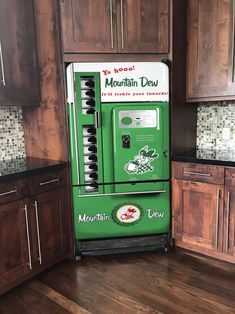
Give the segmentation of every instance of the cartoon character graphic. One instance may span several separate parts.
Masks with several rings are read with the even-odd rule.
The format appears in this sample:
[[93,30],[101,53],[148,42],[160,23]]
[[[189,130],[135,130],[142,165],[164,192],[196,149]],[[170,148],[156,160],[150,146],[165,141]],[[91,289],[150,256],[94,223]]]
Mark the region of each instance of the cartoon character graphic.
[[142,207],[140,205],[132,203],[133,204],[127,203],[128,204],[123,203],[125,204],[119,204],[113,209],[112,213],[112,217],[113,221],[119,225],[127,227],[128,226],[132,226],[140,222],[142,219],[144,215],[144,211]]
[[121,219],[124,220],[135,219],[135,218],[134,214],[138,211],[134,208],[130,207],[126,210],[126,212],[121,215]]
[[159,157],[159,154],[155,152],[157,151],[154,149],[148,149],[150,148],[146,145],[139,151],[138,155],[134,156],[134,160],[130,160],[124,167],[125,171],[129,174],[141,174],[149,172],[151,172],[155,169],[154,168],[151,164],[151,162],[155,159]]

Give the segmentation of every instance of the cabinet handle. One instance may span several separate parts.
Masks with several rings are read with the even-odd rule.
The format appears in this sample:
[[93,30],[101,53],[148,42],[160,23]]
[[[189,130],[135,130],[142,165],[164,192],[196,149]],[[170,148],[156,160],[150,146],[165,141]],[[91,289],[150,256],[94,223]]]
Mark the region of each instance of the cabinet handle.
[[220,189],[217,193],[217,197],[216,212],[216,248],[218,248],[218,237],[219,221],[219,205],[221,193]]
[[189,171],[184,171],[184,174],[194,175],[198,176],[209,177],[213,176],[209,173],[205,173],[195,172],[191,171],[193,172]]
[[17,189],[13,189],[15,190],[9,190],[11,191],[4,192],[0,194],[0,197],[3,196],[12,194],[17,193]]
[[110,18],[110,28],[111,44],[111,48],[114,49],[114,44],[113,29],[113,0],[110,0],[109,2]]
[[230,210],[230,193],[228,190],[227,199],[227,221],[226,236],[226,252],[228,252],[229,248],[229,226]]
[[4,69],[3,56],[2,50],[1,39],[0,41],[0,62],[1,66],[2,78],[2,85],[5,86],[6,86],[5,75]]
[[39,185],[41,186],[53,183],[60,181],[59,180],[58,176],[57,178],[47,181],[43,182],[40,182]]
[[121,0],[121,4],[120,2],[121,6],[121,49],[124,50],[124,27],[123,12],[123,0]]
[[232,23],[232,83],[234,83],[235,73],[234,65],[235,61],[234,59],[235,55],[234,47],[235,33],[235,1],[233,0],[232,3],[232,16],[233,14]]
[[31,271],[32,269],[32,258],[31,254],[30,239],[29,227],[28,214],[27,206],[26,203],[24,207],[25,214],[26,230],[27,238],[28,250],[28,254],[29,262],[28,264]]
[[38,248],[39,257],[38,257],[40,264],[42,264],[42,260],[41,247],[40,232],[39,225],[38,207],[37,201],[35,201],[34,204],[35,209],[36,223],[37,234]]

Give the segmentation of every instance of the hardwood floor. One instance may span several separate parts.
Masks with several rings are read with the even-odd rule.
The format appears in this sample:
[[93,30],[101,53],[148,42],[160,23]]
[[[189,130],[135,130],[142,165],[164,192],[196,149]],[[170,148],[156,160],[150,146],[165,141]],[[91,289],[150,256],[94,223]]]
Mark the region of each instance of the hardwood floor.
[[89,257],[78,263],[68,260],[61,263],[33,279],[5,294],[0,297],[0,314],[19,313],[17,314],[38,313],[62,314],[67,313],[123,313],[127,314],[140,313],[235,313],[235,265],[230,264],[187,252],[179,249],[166,254],[158,252],[148,252],[96,257]]

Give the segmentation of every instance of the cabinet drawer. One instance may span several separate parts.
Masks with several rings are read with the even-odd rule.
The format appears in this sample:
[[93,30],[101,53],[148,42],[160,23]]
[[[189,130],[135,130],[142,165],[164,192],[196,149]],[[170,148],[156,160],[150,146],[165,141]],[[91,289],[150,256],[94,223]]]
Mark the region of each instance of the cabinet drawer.
[[173,177],[176,179],[188,180],[192,181],[196,181],[215,184],[224,184],[224,167],[200,164],[182,163],[180,162],[173,162]]
[[235,186],[235,168],[225,168],[225,184],[231,186]]
[[35,194],[43,192],[59,187],[65,186],[67,181],[66,178],[66,170],[64,169],[62,170],[54,171],[30,177],[29,182],[30,182],[29,191],[30,189],[30,194]]
[[1,183],[0,186],[0,204],[2,204],[14,201],[20,199],[24,197],[28,194],[28,188],[27,179],[19,179],[21,180],[17,180]]

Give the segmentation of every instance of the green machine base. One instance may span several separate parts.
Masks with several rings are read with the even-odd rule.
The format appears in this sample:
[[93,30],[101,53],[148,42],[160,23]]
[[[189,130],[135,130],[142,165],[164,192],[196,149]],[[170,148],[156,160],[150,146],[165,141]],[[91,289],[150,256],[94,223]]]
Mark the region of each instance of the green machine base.
[[112,254],[132,252],[136,252],[154,250],[164,250],[164,252],[168,252],[170,249],[169,234],[157,234],[159,235],[140,236],[136,237],[132,237],[118,238],[120,239],[115,238],[95,240],[90,240],[76,241],[76,260],[81,260],[82,256],[91,256]]
[[82,252],[86,255],[100,251],[104,254],[108,249],[111,253],[114,251],[127,251],[143,250],[146,248],[164,248],[168,246],[170,234],[170,216],[169,185],[168,181],[164,183],[160,182],[158,186],[162,189],[136,194],[107,195],[88,197],[81,197],[79,194],[79,188],[73,189],[74,204],[76,204],[74,211],[75,235],[77,253]]

